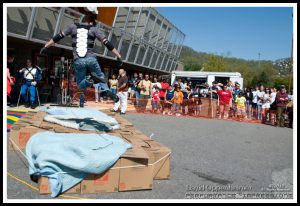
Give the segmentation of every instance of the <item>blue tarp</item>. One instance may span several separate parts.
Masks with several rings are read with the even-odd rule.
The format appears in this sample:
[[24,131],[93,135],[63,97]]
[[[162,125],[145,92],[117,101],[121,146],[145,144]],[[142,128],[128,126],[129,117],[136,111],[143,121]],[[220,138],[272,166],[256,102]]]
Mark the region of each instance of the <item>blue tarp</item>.
[[66,191],[80,182],[90,173],[97,174],[101,174],[113,165],[127,149],[131,148],[131,145],[118,137],[105,134],[74,134],[64,133],[42,132],[36,134],[31,137],[26,146],[26,154],[30,166],[29,169],[29,175],[45,176],[49,178],[52,193],[51,196],[55,197],[61,193]]

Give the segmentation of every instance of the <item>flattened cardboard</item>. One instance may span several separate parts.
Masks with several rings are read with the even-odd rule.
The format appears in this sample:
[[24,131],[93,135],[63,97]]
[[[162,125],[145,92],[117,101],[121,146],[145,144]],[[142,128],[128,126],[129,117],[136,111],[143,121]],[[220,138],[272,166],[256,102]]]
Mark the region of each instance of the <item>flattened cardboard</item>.
[[[44,130],[36,127],[30,126],[26,126],[28,127],[20,127],[20,129],[16,129],[16,126],[15,129],[11,130],[9,137],[21,150],[25,150],[27,142],[31,137],[31,136],[39,132],[46,131]],[[10,151],[14,151],[17,149],[9,140],[9,146],[8,150]]]
[[[38,183],[39,193],[42,194],[50,194],[51,192],[50,185],[49,181],[47,177],[39,177],[38,179]],[[78,184],[68,190],[63,193],[64,194],[76,194],[80,193],[81,189],[81,183],[78,183]]]

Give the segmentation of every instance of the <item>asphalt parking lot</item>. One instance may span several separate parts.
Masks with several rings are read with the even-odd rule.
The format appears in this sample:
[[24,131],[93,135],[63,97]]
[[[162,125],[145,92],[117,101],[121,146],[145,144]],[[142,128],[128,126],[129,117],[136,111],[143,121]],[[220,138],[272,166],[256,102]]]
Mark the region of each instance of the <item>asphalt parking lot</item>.
[[[259,193],[273,185],[283,185],[292,194],[293,178],[293,130],[289,128],[278,128],[266,125],[236,122],[230,121],[189,118],[185,117],[173,117],[156,115],[134,114],[128,114],[124,117],[129,119],[136,127],[147,135],[153,134],[152,138],[172,149],[171,160],[171,180],[154,181],[153,190],[101,194],[79,195],[69,195],[95,199],[181,199],[188,198],[190,194],[198,189],[198,193],[223,193],[228,187],[242,188],[243,193]],[[7,189],[8,199],[40,199],[51,198],[50,195],[40,195],[38,192],[8,176]],[[12,152],[8,152],[8,171],[15,176],[31,184],[36,187],[37,185],[30,180],[27,169],[20,154]],[[216,191],[222,189],[223,187],[224,191]]]

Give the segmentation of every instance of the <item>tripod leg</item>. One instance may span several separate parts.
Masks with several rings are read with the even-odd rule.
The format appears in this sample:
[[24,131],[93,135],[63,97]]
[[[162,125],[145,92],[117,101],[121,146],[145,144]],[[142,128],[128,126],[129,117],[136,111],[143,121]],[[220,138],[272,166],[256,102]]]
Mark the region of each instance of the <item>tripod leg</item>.
[[17,106],[18,107],[19,107],[19,103],[21,94],[22,86],[21,86],[18,99]]
[[39,95],[37,87],[36,86],[36,91],[39,105],[40,108],[40,102]]

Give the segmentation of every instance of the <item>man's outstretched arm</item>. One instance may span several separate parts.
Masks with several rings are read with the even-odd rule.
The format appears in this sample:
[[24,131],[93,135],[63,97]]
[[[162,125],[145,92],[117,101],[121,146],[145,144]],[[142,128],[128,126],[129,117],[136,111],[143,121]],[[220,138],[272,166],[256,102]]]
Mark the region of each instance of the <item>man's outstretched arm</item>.
[[64,32],[59,32],[61,33],[56,34],[53,38],[46,43],[44,47],[40,50],[40,54],[42,54],[46,52],[47,48],[51,47],[53,45],[57,42],[64,38],[65,36]]

